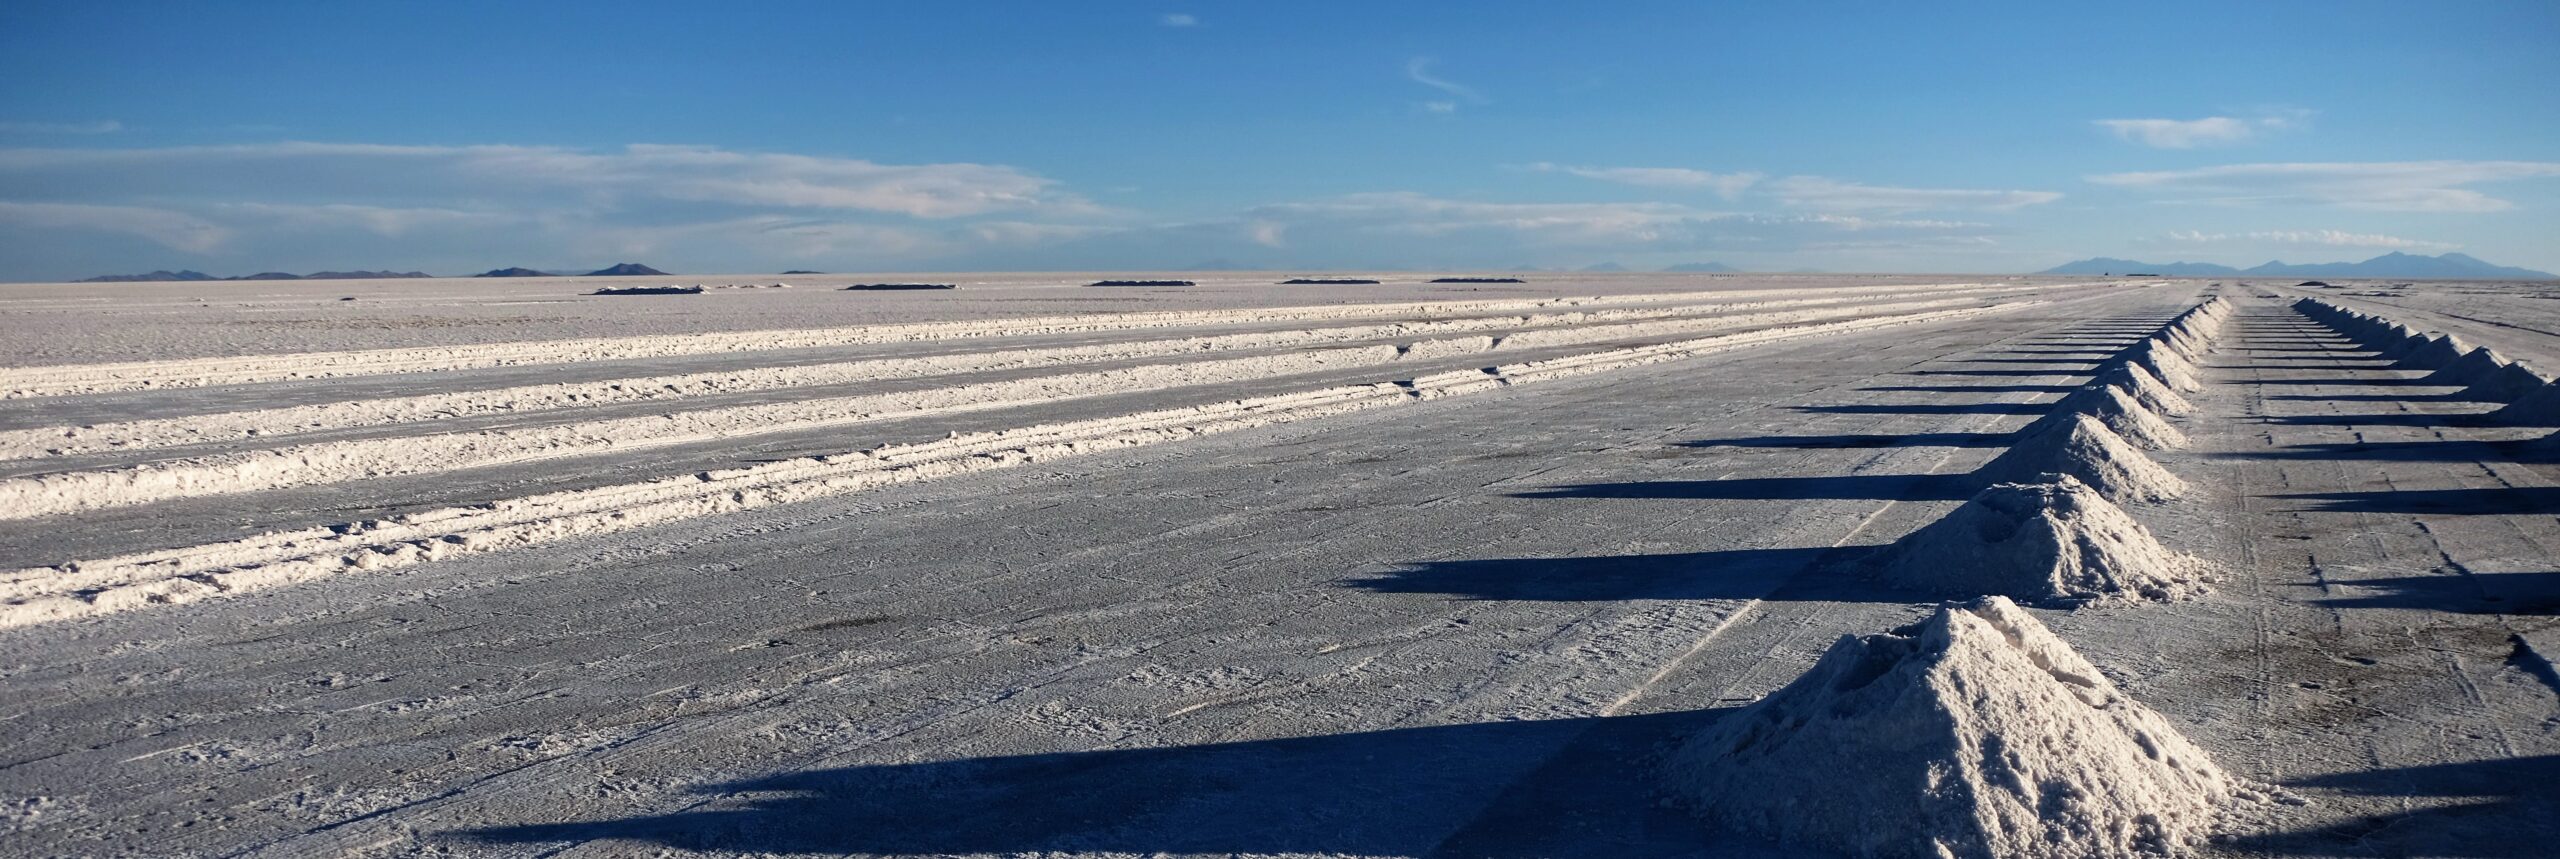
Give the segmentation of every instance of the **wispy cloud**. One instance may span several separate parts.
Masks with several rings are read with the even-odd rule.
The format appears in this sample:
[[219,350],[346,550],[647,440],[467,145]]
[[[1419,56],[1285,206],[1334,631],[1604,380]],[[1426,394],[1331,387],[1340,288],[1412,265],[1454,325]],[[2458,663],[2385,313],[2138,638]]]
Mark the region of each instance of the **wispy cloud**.
[[1182,13],[1168,13],[1160,16],[1158,20],[1160,25],[1165,27],[1180,28],[1197,27],[1200,22],[1194,15]]
[[0,174],[77,190],[124,187],[164,194],[196,189],[220,193],[259,193],[322,180],[445,195],[519,196],[542,190],[743,206],[829,209],[886,213],[922,218],[952,218],[1013,211],[1092,212],[1092,204],[1057,189],[1054,181],[1011,167],[965,163],[893,165],[850,158],[736,151],[707,146],[631,145],[615,151],[512,146],[409,146],[288,142],[250,145],[121,149],[0,149]]
[[1556,172],[1594,180],[1646,188],[1710,190],[1726,199],[1732,199],[1763,178],[1763,174],[1754,172],[1716,173],[1686,168],[1666,167],[1591,167],[1540,162],[1527,165],[1528,169],[1541,172]]
[[1490,103],[1490,99],[1474,88],[1434,75],[1430,70],[1437,60],[1429,57],[1415,57],[1408,61],[1406,68],[1408,78],[1415,82],[1440,91],[1455,98],[1429,101],[1423,103],[1425,110],[1436,113],[1455,113],[1460,103],[1483,104]]
[[2322,205],[2361,210],[2417,212],[2487,212],[2513,209],[2513,203],[2461,186],[2560,176],[2560,162],[2508,161],[2427,161],[2417,162],[2277,163],[2238,164],[2187,170],[2116,173],[2086,177],[2094,184],[2165,193],[2176,201],[2226,205]]
[[154,207],[63,203],[36,203],[0,201],[0,225],[46,229],[65,229],[114,233],[138,236],[173,249],[195,252],[209,251],[221,245],[231,237],[231,231],[201,218],[181,212]]
[[2412,250],[2451,250],[2461,248],[2459,244],[2411,239],[2387,235],[2322,229],[2318,230],[2269,230],[2238,232],[2173,231],[2150,241],[2157,244],[2202,245],[2284,245]]
[[1383,192],[1260,207],[1250,214],[1259,223],[1284,225],[1291,235],[1304,234],[1338,244],[1356,244],[1356,236],[1384,236],[1409,246],[1413,237],[1430,237],[1436,244],[1490,256],[1522,247],[1566,248],[1630,252],[1724,249],[1791,250],[1836,243],[1934,243],[1952,240],[1979,241],[1994,231],[1989,225],[1956,221],[1864,218],[1852,215],[1806,214],[1773,215],[1710,211],[1671,203],[1515,203],[1457,200],[1409,192]]
[[2059,192],[2019,190],[1940,189],[1874,186],[1813,176],[1792,176],[1770,182],[1767,190],[1782,203],[1791,207],[1832,211],[1862,211],[1899,212],[1945,210],[2007,211],[2051,202],[2063,197]]
[[0,133],[93,135],[117,132],[123,128],[120,122],[111,120],[84,122],[50,122],[0,121]]
[[2299,128],[2310,119],[2312,111],[2296,108],[2269,108],[2247,117],[2213,116],[2196,119],[2141,118],[2094,120],[2093,124],[2110,131],[2121,139],[2157,148],[2172,149],[2189,149],[2241,143],[2258,137],[2261,133]]

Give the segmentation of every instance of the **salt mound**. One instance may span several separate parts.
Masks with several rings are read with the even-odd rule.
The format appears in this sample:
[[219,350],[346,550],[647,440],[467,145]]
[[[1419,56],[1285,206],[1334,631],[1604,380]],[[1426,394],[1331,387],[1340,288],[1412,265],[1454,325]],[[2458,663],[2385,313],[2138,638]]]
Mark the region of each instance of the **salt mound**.
[[2116,365],[2096,376],[2094,382],[2122,388],[2139,403],[2155,413],[2177,416],[2192,414],[2195,406],[2138,365],[2126,363]]
[[2125,695],[2057,636],[2005,598],[1943,608],[1926,621],[1881,635],[1843,637],[1806,675],[1685,743],[1665,764],[1669,791],[1702,816],[1788,842],[1868,857],[2138,856],[2181,852],[2211,834],[2234,799],[2258,797],[2255,789],[2228,775],[2157,713]]
[[2142,524],[2082,482],[2067,475],[2049,474],[2032,483],[2003,483],[1986,488],[1946,517],[1907,536],[1876,561],[1879,579],[1936,593],[1970,597],[1989,594],[2042,603],[2070,603],[2183,599],[2204,593],[2201,563],[2166,549]]
[[2093,416],[2073,413],[2044,422],[2028,431],[2027,436],[1980,470],[1994,481],[2033,482],[2045,473],[2071,475],[2114,502],[2162,502],[2180,497],[2190,489],[2183,480],[2159,466]]
[[2499,367],[2460,392],[2460,396],[2466,399],[2504,403],[2516,403],[2528,398],[2550,386],[2552,380],[2519,363],[2510,363]]
[[2560,426],[2560,383],[2554,383],[2529,392],[2513,400],[2510,404],[2490,414],[2493,419],[2501,423],[2538,426]]
[[2433,332],[2401,357],[2401,366],[2419,369],[2431,369],[2445,367],[2473,350],[2471,344],[2454,335]]
[[2511,363],[2498,353],[2487,347],[2479,347],[2464,353],[2420,381],[2427,384],[2469,385],[2486,379]]
[[2158,416],[2118,385],[2106,384],[2086,389],[2065,403],[2065,407],[2096,418],[2125,440],[2139,447],[2151,450],[2162,450],[2183,447],[2189,442],[2182,432]]
[[2164,383],[2178,391],[2189,392],[2202,391],[2204,386],[2194,374],[2192,366],[2162,346],[2147,343],[2132,354],[2130,362],[2143,367]]

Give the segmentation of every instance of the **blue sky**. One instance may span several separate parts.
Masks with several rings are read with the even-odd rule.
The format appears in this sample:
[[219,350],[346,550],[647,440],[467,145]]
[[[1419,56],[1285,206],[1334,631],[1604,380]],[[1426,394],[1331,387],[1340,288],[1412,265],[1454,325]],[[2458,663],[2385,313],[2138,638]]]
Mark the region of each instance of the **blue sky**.
[[456,274],[509,265],[572,268],[632,259],[683,271],[1173,268],[1214,260],[1282,269],[1572,267],[1607,261],[1643,268],[1710,259],[1761,270],[2018,272],[2097,255],[2249,264],[2457,250],[2507,265],[2560,266],[2560,3],[1833,4],[1007,3],[66,3],[20,0],[0,6],[0,279],[48,279],[170,267],[227,273],[378,266]]

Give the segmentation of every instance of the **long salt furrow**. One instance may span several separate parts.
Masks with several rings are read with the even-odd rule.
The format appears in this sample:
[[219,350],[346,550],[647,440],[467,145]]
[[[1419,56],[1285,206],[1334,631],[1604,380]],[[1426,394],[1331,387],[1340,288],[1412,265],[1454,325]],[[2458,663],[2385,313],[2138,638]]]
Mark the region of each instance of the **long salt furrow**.
[[[874,344],[1310,320],[1345,320],[1536,311],[1557,308],[1598,308],[1723,300],[1736,309],[1771,305],[1770,300],[1734,299],[1731,291],[1699,292],[1462,302],[1415,302],[1222,310],[1166,311],[988,320],[963,320],[796,330],[728,332],[231,357],[188,360],[46,366],[0,369],[0,399],[360,376],[433,372],[534,364],[552,364]],[[1790,304],[1851,300],[1876,294],[1937,290],[2052,289],[2070,284],[2005,287],[1996,284],[1956,283],[1826,289],[1822,297],[1779,299]]]
[[[697,442],[837,427],[879,420],[1392,364],[1410,358],[1446,358],[1511,348],[1554,347],[1758,324],[1801,323],[1827,314],[1800,311],[1728,318],[1542,330],[1499,340],[1483,336],[1142,366],[884,393],[733,406],[527,427],[329,441],[184,458],[114,469],[78,470],[0,480],[0,520],[30,518],[183,498],[252,492],[405,475],[434,473],[612,451],[625,452]],[[1861,316],[1947,307],[1949,301],[1921,301],[1841,311]]]
[[[976,372],[1084,364],[1165,356],[1338,345],[1391,338],[1493,332],[1482,347],[1564,344],[1596,323],[1665,322],[1643,333],[1749,326],[1774,320],[1797,321],[1916,307],[1923,301],[1781,312],[1736,313],[1732,305],[1718,304],[1389,323],[911,357],[890,357],[801,366],[769,367],[532,385],[75,426],[59,426],[0,431],[0,460],[81,455],[436,420],[640,402],[664,402],[696,397]],[[1951,290],[1929,296],[1935,304],[1973,295],[1972,291]]]
[[1024,465],[1087,453],[1127,448],[1649,364],[1784,340],[2007,312],[2047,303],[2020,301],[1988,306],[1781,327],[1416,378],[1407,382],[1352,385],[1083,421],[1034,426],[838,455],[810,457],[614,486],[564,491],[357,523],[266,534],[220,543],[0,573],[0,628],[280,587],[346,571],[406,566],[461,554],[526,547],[964,473]]

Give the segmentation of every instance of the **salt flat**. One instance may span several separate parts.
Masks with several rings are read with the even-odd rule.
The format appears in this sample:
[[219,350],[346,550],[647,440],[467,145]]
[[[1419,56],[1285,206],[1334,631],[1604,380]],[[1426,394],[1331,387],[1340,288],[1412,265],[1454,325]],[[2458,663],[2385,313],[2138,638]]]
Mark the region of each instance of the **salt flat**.
[[2061,640],[2257,794],[2191,849],[2215,855],[2536,855],[2552,836],[2560,686],[2549,656],[2559,476],[2535,426],[2509,425],[2295,306],[2306,295],[2458,334],[2534,364],[2560,352],[2527,289],[2425,284],[2384,296],[2206,281],[1602,276],[1520,285],[1264,286],[1275,277],[1218,274],[1189,289],[1083,289],[1084,275],[958,277],[949,293],[856,293],[828,287],[896,276],[784,277],[795,289],[577,298],[610,279],[0,287],[0,323],[65,336],[12,339],[0,385],[0,710],[8,851],[28,855],[1183,854],[1457,856],[1798,855],[1815,847],[1767,840],[1666,799],[1671,750],[1798,679],[1842,636],[1872,636],[1930,616],[1943,598],[1867,577],[1858,561],[1953,512],[1994,476],[1984,469],[2210,296],[2220,309],[2195,338],[2186,445],[2139,453],[2194,491],[2123,508],[2163,545],[2213,571],[2204,595],[2030,611]]

